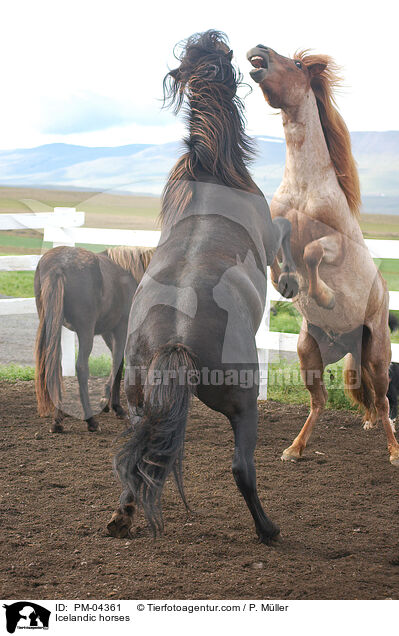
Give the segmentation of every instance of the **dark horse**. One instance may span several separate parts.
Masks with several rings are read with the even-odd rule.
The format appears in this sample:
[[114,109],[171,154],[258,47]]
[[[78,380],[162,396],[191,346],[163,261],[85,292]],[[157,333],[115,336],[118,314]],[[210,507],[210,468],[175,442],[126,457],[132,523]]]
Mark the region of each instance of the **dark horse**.
[[112,370],[106,385],[102,403],[103,410],[109,410],[108,401],[117,415],[123,417],[125,413],[120,404],[120,384],[123,367],[123,357],[129,313],[133,296],[154,251],[149,249],[116,247],[97,254],[78,247],[56,247],[43,255],[36,270],[34,282],[36,303],[39,316],[39,324],[36,342],[36,393],[39,415],[45,416],[55,411],[51,432],[62,432],[63,428],[61,423],[64,417],[61,401],[62,374],[61,369],[61,329],[64,325],[78,334],[79,350],[76,366],[81,401],[89,432],[99,428],[90,405],[88,390],[89,367],[88,360],[92,349],[94,335],[100,333],[112,353]]
[[281,289],[288,296],[296,292],[296,277],[289,247],[291,225],[282,219],[272,222],[266,200],[249,175],[246,164],[251,155],[251,144],[244,132],[242,105],[236,93],[240,78],[231,63],[232,55],[224,35],[214,30],[190,36],[182,50],[179,67],[169,72],[164,81],[165,96],[179,109],[187,97],[189,133],[185,152],[173,168],[164,190],[161,211],[162,231],[160,243],[132,303],[125,354],[126,360],[125,386],[132,422],[131,438],[115,457],[115,467],[123,486],[119,507],[108,524],[110,535],[121,538],[129,535],[136,504],[142,506],[155,536],[163,527],[160,499],[166,478],[172,470],[184,502],[181,471],[186,422],[191,394],[195,392],[200,400],[229,419],[235,435],[233,475],[252,515],[260,541],[268,542],[278,535],[280,529],[264,513],[257,494],[254,455],[257,432],[258,365],[255,338],[263,313],[266,294],[266,265],[272,263],[281,246],[283,253]]

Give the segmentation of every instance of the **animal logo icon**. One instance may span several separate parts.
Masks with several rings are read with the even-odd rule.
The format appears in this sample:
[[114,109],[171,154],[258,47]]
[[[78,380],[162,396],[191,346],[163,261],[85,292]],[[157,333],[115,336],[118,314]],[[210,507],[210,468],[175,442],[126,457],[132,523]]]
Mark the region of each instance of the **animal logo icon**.
[[8,633],[13,634],[17,628],[48,629],[50,616],[51,612],[47,609],[35,603],[28,601],[19,601],[9,605],[5,604],[3,606],[6,611],[6,628]]

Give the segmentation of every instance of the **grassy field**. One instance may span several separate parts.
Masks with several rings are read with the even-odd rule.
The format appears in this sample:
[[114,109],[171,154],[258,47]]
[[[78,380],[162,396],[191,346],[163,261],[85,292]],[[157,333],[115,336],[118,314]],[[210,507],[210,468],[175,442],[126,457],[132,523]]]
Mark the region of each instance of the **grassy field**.
[[[49,212],[56,206],[65,207],[73,207],[86,213],[86,226],[104,228],[109,227],[125,229],[157,229],[157,219],[160,209],[160,197],[155,197],[92,191],[43,189],[14,187],[0,187],[0,213]],[[399,215],[363,214],[360,222],[364,235],[369,238],[376,238],[399,239]],[[35,238],[40,240],[40,233],[31,233],[27,232],[22,233],[14,232],[14,236]],[[7,245],[18,246],[15,242]]]

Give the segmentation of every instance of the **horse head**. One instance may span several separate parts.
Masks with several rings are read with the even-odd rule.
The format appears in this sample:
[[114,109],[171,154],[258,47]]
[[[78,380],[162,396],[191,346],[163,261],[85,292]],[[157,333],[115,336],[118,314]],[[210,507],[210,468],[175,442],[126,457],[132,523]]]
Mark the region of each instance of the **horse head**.
[[259,44],[247,53],[247,57],[254,68],[250,73],[253,80],[258,83],[268,103],[274,108],[280,108],[284,110],[297,107],[305,97],[320,75],[325,71],[330,60],[327,56],[307,56],[302,52],[293,58],[284,57],[272,49],[261,44]]
[[241,76],[236,70],[231,63],[233,52],[229,47],[226,34],[213,30],[209,30],[203,33],[196,33],[178,45],[181,50],[177,53],[175,48],[175,57],[181,62],[178,67],[169,71],[164,79],[164,101],[175,105],[176,112],[181,108],[185,94],[189,99],[199,95],[203,95],[204,91],[221,90],[227,91],[230,98],[235,95]]

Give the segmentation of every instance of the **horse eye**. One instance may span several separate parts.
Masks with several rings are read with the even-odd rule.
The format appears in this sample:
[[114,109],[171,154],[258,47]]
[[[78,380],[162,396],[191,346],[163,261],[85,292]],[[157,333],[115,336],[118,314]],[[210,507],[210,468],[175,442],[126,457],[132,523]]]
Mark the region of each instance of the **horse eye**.
[[295,63],[295,64],[300,70],[302,67],[302,65],[300,61],[296,60]]

